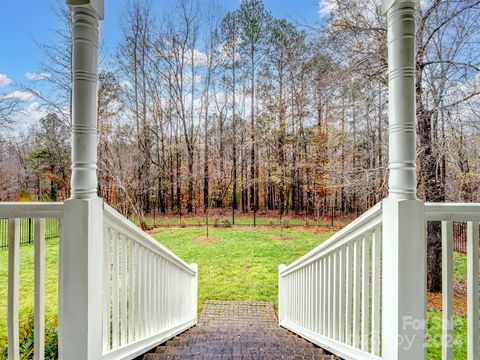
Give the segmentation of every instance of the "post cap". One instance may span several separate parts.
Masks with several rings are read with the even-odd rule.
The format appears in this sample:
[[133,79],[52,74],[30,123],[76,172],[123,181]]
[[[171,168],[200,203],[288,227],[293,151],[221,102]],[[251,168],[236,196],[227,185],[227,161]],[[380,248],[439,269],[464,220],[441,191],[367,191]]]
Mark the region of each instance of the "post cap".
[[384,15],[386,15],[388,11],[394,4],[407,3],[412,3],[415,5],[417,4],[418,0],[382,0],[382,11]]
[[103,20],[104,18],[104,0],[65,0],[67,1],[67,5],[71,7],[78,6],[82,6],[89,7],[94,10],[97,14],[99,18],[99,20]]

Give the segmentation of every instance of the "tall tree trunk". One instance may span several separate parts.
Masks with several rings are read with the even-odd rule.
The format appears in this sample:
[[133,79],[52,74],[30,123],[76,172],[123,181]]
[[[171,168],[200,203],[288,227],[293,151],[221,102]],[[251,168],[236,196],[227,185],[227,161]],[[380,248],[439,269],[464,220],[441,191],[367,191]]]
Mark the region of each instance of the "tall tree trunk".
[[[420,171],[423,182],[425,193],[425,200],[428,202],[445,202],[445,187],[441,177],[441,173],[437,161],[437,156],[432,139],[432,123],[433,111],[426,109],[423,99],[422,78],[422,72],[420,69],[417,73],[416,85],[417,103],[417,115],[419,140],[421,149],[419,158],[421,167]],[[427,284],[428,291],[436,293],[442,291],[442,253],[441,222],[429,222],[427,228],[427,265],[428,269]]]
[[254,52],[254,48],[252,45],[251,50],[251,80],[251,105],[250,110],[251,112],[250,117],[251,121],[250,128],[250,138],[251,142],[250,157],[251,162],[250,167],[250,179],[251,183],[249,189],[250,187],[250,205],[255,214],[256,211],[256,174],[256,166],[255,143],[255,103],[255,73]]

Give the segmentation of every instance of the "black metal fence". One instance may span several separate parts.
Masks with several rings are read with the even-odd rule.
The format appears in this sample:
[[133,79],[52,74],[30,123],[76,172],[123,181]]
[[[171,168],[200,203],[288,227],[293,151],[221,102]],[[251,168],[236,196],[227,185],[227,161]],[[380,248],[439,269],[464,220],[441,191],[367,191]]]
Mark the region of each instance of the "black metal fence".
[[[28,244],[32,244],[34,241],[34,219],[28,218],[21,218],[20,221],[20,245]],[[54,238],[59,236],[59,219],[45,219],[45,239]],[[0,249],[8,249],[8,219],[0,219]]]
[[453,225],[453,247],[454,251],[465,254],[467,253],[467,223],[463,222],[454,222]]
[[454,251],[464,254],[467,254],[467,223],[465,222],[454,222],[453,225],[453,247]]

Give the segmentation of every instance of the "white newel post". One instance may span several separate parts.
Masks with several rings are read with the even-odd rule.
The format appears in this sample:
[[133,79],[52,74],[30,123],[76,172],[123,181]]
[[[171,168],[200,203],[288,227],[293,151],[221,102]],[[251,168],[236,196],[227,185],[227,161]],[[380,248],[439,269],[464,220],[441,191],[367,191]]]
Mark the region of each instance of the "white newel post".
[[388,27],[389,112],[389,197],[383,201],[383,263],[382,358],[390,360],[425,360],[425,351],[426,273],[426,251],[424,203],[416,198],[416,128],[415,85],[415,12],[416,0],[383,0],[383,9],[387,17]]
[[61,359],[72,360],[92,360],[101,359],[102,353],[102,252],[103,202],[97,195],[97,133],[97,89],[99,21],[103,19],[103,0],[66,0],[73,14],[73,93],[72,112],[73,116],[72,133],[72,166],[71,199],[65,201],[63,233],[60,245],[59,286],[59,350]]
[[278,318],[280,325],[284,321],[285,315],[284,311],[285,307],[285,297],[283,283],[284,279],[282,278],[281,273],[285,270],[286,266],[287,265],[281,264],[278,268]]
[[194,270],[196,274],[192,281],[192,316],[195,320],[195,324],[197,324],[198,320],[198,315],[197,317],[198,309],[198,264],[191,264],[192,269]]

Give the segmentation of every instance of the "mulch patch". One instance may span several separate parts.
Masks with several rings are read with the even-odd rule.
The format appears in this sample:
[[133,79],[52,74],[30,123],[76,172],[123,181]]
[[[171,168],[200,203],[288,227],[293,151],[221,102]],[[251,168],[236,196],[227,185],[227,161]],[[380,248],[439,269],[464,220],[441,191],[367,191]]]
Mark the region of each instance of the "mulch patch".
[[[457,283],[454,286],[454,314],[465,317],[467,313],[467,302],[466,289],[465,284]],[[438,311],[442,311],[442,293],[433,293],[427,292],[427,306],[428,310]]]
[[269,237],[271,238],[269,239],[281,241],[291,240],[294,239],[290,236],[282,235],[273,235]]
[[209,243],[218,242],[221,240],[217,237],[213,236],[205,237],[207,236],[201,236],[194,239],[194,241],[198,243]]

